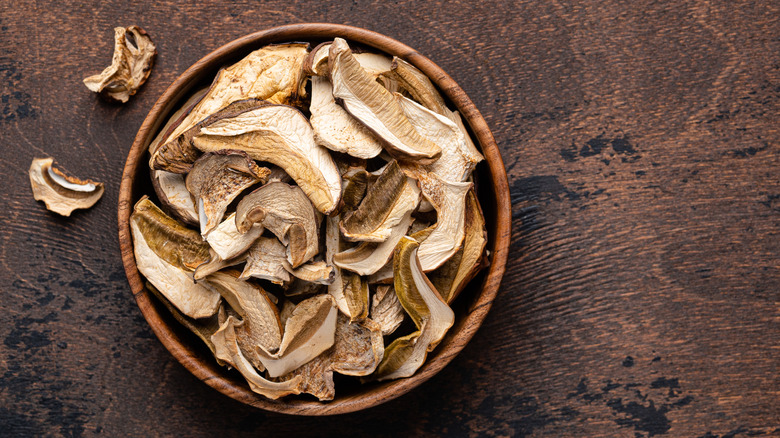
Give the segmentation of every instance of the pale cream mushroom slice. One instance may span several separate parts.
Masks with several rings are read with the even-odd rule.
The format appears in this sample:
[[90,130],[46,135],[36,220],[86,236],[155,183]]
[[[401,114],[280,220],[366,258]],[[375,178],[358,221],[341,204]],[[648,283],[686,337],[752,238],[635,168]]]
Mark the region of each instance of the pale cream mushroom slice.
[[247,381],[252,391],[273,400],[277,399],[283,396],[300,393],[300,385],[302,378],[297,377],[281,382],[273,382],[262,377],[244,355],[240,349],[235,327],[243,323],[232,316],[228,316],[226,320],[219,329],[211,338],[216,350],[215,357],[236,369]]
[[270,237],[260,237],[249,249],[245,257],[246,265],[241,275],[241,279],[256,278],[266,280],[278,285],[288,285],[292,280],[291,275],[306,282],[321,284],[330,284],[333,280],[335,275],[333,267],[321,260],[309,262],[295,268],[288,262],[287,251],[278,239]]
[[457,252],[439,268],[429,274],[429,278],[447,304],[451,303],[464,288],[467,284],[483,267],[486,260],[484,256],[487,239],[487,233],[485,227],[485,220],[474,190],[470,190],[466,198],[465,221],[464,227],[465,231],[463,244]]
[[193,277],[196,282],[210,275],[227,267],[235,266],[244,262],[248,256],[248,251],[247,251],[229,259],[223,259],[215,252],[213,248],[209,248],[209,253],[210,257],[208,261],[201,264],[194,270]]
[[389,238],[393,232],[393,228],[403,222],[418,206],[420,199],[420,191],[415,183],[402,172],[397,162],[393,161],[387,165],[375,183],[370,186],[365,196],[356,210],[345,215],[339,224],[341,232],[346,239],[352,241],[375,242],[383,242]]
[[397,158],[411,160],[426,164],[435,161],[441,153],[440,147],[421,136],[407,119],[393,95],[375,80],[374,76],[367,72],[354,57],[346,41],[337,37],[330,46],[328,59],[334,97],[348,112],[383,140],[386,150]]
[[114,30],[114,51],[111,65],[105,68],[100,74],[87,77],[83,81],[87,88],[108,99],[125,103],[133,96],[150,75],[156,52],[155,46],[146,32],[138,26],[131,26],[126,28],[117,26]]
[[[331,42],[325,42],[320,44],[311,50],[304,61],[303,66],[305,74],[315,76],[329,76],[330,72],[328,62],[328,58],[330,50]],[[388,73],[392,67],[392,59],[385,55],[368,51],[359,51],[353,50],[352,53],[354,57],[363,68],[370,74],[377,78],[384,74]]]
[[375,376],[379,381],[412,376],[422,366],[428,353],[434,349],[442,339],[454,322],[454,313],[444,301],[425,275],[417,257],[420,244],[412,238],[404,237],[399,243],[394,256],[394,268],[395,274],[394,287],[400,303],[418,328],[417,332],[397,339],[386,348],[383,359],[377,369]]
[[332,296],[340,311],[344,314],[351,317],[350,311],[344,293],[345,284],[344,281],[344,276],[341,270],[333,261],[334,256],[339,252],[347,248],[341,238],[339,228],[340,215],[333,216],[325,218],[325,240],[326,248],[325,261],[334,267],[334,279],[328,286],[328,294]]
[[295,277],[305,282],[323,285],[327,285],[333,282],[335,277],[334,267],[321,260],[320,259],[319,261],[314,261],[304,264],[297,268],[289,269],[289,272]]
[[104,184],[90,180],[83,180],[67,175],[54,166],[54,158],[39,158],[32,161],[29,171],[29,176],[34,198],[45,203],[47,209],[63,216],[69,216],[74,210],[90,208],[102,197],[104,190]]
[[387,336],[393,333],[400,326],[404,319],[404,310],[398,298],[392,285],[378,285],[373,296],[370,313],[370,318],[379,325],[383,336]]
[[222,260],[228,260],[238,256],[248,250],[252,245],[264,232],[264,227],[258,223],[251,226],[243,233],[239,232],[236,226],[236,214],[234,211],[224,218],[220,224],[216,227],[206,236],[206,240],[209,245]]
[[206,152],[224,149],[234,149],[244,151],[253,159],[274,164],[284,169],[309,198],[316,209],[324,214],[329,214],[338,206],[341,190],[341,180],[338,170],[327,149],[316,144],[311,126],[305,116],[298,110],[290,106],[264,104],[234,116],[221,119],[201,128],[200,133],[192,139],[193,145],[202,151]]
[[278,352],[272,353],[262,350],[258,350],[262,361],[270,377],[279,377],[292,371],[315,358],[333,345],[338,311],[330,295],[324,294],[307,299],[298,304],[285,322],[284,335]]
[[274,234],[287,248],[288,262],[296,269],[319,252],[319,220],[318,213],[313,207],[307,196],[299,186],[294,186],[281,182],[270,182],[243,197],[236,207],[236,213],[235,222],[238,232],[247,232],[250,228],[259,224]]
[[184,314],[192,318],[206,318],[216,314],[220,301],[220,294],[194,282],[192,272],[196,267],[208,261],[209,257],[208,247],[197,232],[187,228],[168,216],[145,196],[135,206],[130,219],[130,226],[133,239],[135,259],[139,271],[153,285],[175,306]]
[[259,166],[244,153],[238,151],[224,150],[207,154],[198,159],[185,180],[188,191],[196,198],[201,232],[204,237],[219,224],[229,204],[247,188],[257,183],[265,182],[270,171]]

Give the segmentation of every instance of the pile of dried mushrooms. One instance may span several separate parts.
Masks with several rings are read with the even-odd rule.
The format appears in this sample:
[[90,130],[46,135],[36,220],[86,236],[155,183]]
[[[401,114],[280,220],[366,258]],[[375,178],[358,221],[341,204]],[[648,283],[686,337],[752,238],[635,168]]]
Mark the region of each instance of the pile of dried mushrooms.
[[151,289],[177,319],[204,341],[219,363],[240,371],[253,391],[272,399],[291,394],[310,393],[322,401],[335,398],[333,373],[361,377],[363,382],[412,376],[453,325],[455,316],[449,304],[485,264],[486,226],[473,184],[472,171],[482,159],[457,112],[452,111],[424,73],[403,60],[376,53],[352,50],[344,39],[338,38],[313,48],[306,44],[271,45],[254,51],[238,63],[220,70],[210,87],[195,93],[169,120],[149,147],[151,175],[159,206],[146,196],[137,203],[130,219],[137,265]]

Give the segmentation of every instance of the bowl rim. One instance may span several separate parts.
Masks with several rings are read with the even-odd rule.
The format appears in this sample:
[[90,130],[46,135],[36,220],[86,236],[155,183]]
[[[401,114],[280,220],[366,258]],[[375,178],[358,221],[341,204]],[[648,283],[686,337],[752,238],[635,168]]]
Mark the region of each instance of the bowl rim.
[[[203,57],[178,76],[159,98],[147,115],[138,131],[127,157],[122,176],[118,204],[118,232],[122,260],[132,292],[145,319],[166,349],[189,371],[211,387],[232,398],[248,405],[275,412],[300,415],[330,415],[348,413],[379,405],[405,394],[435,375],[457,355],[474,335],[486,316],[497,294],[505,271],[511,237],[511,208],[506,171],[496,142],[486,122],[474,104],[452,78],[433,62],[410,47],[394,39],[376,32],[347,25],[324,23],[300,23],[269,28],[240,37],[214,50]],[[248,53],[270,43],[329,39],[341,37],[353,42],[373,47],[388,54],[400,57],[423,71],[456,107],[463,117],[465,124],[470,127],[487,163],[489,176],[496,196],[495,215],[495,244],[481,288],[463,318],[462,329],[444,341],[429,355],[429,359],[412,377],[381,383],[379,389],[335,399],[329,402],[295,399],[270,400],[250,391],[245,382],[225,376],[215,364],[204,364],[201,359],[167,324],[154,306],[136,265],[128,219],[134,206],[133,181],[149,144],[166,117],[199,80],[204,73],[214,69],[239,53]]]

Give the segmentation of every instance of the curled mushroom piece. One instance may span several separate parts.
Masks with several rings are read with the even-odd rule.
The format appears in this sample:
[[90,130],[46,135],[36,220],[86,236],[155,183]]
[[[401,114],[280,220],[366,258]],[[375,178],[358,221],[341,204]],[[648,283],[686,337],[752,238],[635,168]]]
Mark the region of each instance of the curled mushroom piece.
[[262,225],[256,224],[252,226],[243,234],[236,228],[235,213],[231,213],[216,227],[206,236],[206,240],[215,253],[223,260],[229,260],[241,254],[250,248],[253,243],[263,234],[264,228]]
[[114,53],[111,65],[103,70],[100,74],[88,77],[83,80],[84,84],[92,91],[98,93],[103,97],[125,103],[149,77],[156,52],[155,46],[145,31],[136,25],[125,28],[117,26],[114,30]]
[[341,179],[336,166],[326,149],[316,144],[312,128],[305,116],[298,110],[290,106],[264,104],[235,116],[224,118],[201,128],[200,133],[192,139],[194,146],[205,152],[227,149],[234,149],[244,151],[253,159],[272,163],[283,168],[300,187],[319,211],[327,215],[337,207],[341,190]]
[[69,216],[76,209],[84,209],[92,207],[102,196],[104,189],[103,183],[96,182],[89,180],[82,180],[65,174],[54,166],[54,158],[45,158],[41,159],[34,159],[29,170],[29,176],[35,201],[44,201],[47,209],[64,216]]
[[[392,59],[385,55],[373,52],[357,51],[353,51],[352,55],[364,70],[376,78],[389,73],[392,67]],[[320,44],[310,51],[303,63],[304,73],[314,76],[329,76],[329,67],[328,58],[330,50],[331,42],[325,42]]]
[[194,282],[191,271],[208,260],[208,247],[200,238],[197,232],[186,228],[165,214],[145,196],[136,205],[130,219],[130,224],[133,240],[136,263],[139,271],[153,285],[175,306],[184,314],[192,318],[205,318],[216,314],[219,305],[220,294]]
[[256,183],[266,181],[270,170],[260,167],[244,153],[237,151],[224,150],[207,154],[198,159],[186,179],[186,186],[188,190],[197,200],[199,219],[201,230],[201,234],[205,236],[219,224],[228,206],[243,190]]
[[415,160],[424,164],[435,161],[441,153],[440,147],[420,135],[407,119],[393,95],[375,80],[355,59],[346,41],[337,37],[330,46],[328,59],[333,89],[333,95],[349,113],[385,141],[385,146],[389,152],[399,159]]
[[269,281],[275,284],[282,285],[288,284],[292,280],[291,275],[307,282],[321,284],[330,284],[333,280],[335,275],[333,267],[322,261],[318,261],[307,263],[295,268],[289,263],[286,249],[277,239],[269,237],[260,237],[250,248],[246,254],[246,264],[240,278],[245,279],[252,277]]
[[369,307],[369,288],[366,280],[358,275],[353,275],[344,276],[345,281],[345,285],[343,294],[349,311],[350,321],[357,321],[365,319],[368,315]]
[[412,238],[404,237],[399,243],[394,256],[394,266],[395,276],[394,285],[396,293],[401,304],[418,328],[417,332],[397,339],[386,348],[384,357],[377,369],[375,377],[380,380],[408,377],[414,374],[424,362],[428,352],[433,350],[454,323],[454,313],[443,301],[439,294],[424,274],[418,256],[419,243]]
[[446,117],[450,112],[444,100],[426,75],[409,63],[398,57],[394,57],[389,71],[384,74],[399,82],[400,86],[410,94],[412,98],[428,109]]
[[372,302],[370,314],[371,319],[379,325],[383,336],[391,335],[401,324],[404,318],[404,311],[394,290],[392,285],[379,285],[376,289]]
[[273,233],[287,248],[288,259],[293,268],[297,268],[319,252],[319,243],[318,239],[319,231],[317,214],[308,198],[299,186],[291,186],[282,182],[269,182],[241,199],[236,208],[235,225],[239,232],[246,232],[255,224],[261,225]]

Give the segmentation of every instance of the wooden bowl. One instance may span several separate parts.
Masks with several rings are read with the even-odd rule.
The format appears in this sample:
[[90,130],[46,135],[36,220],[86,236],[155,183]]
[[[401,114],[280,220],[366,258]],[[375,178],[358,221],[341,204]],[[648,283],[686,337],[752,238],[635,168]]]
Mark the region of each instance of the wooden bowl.
[[[483,321],[497,293],[505,268],[511,232],[511,209],[506,172],[496,143],[483,117],[463,91],[441,68],[411,48],[393,39],[374,32],[349,26],[329,24],[298,24],[278,27],[253,33],[226,44],[199,60],[174,81],[154,105],[139,130],[127,158],[122,177],[118,206],[119,241],[126,274],[137,303],[157,337],[182,365],[204,382],[226,395],[244,403],[271,411],[302,415],[327,415],[351,412],[378,405],[402,395],[429,379],[453,359],[466,345]],[[190,93],[211,82],[219,68],[237,61],[252,51],[270,43],[305,41],[314,44],[342,36],[351,44],[358,43],[404,59],[423,71],[462,115],[487,160],[476,168],[478,196],[484,210],[489,239],[488,243],[490,266],[473,280],[453,304],[456,317],[455,324],[413,377],[393,381],[362,385],[343,380],[336,380],[336,398],[329,402],[320,402],[309,396],[289,396],[274,402],[252,392],[240,374],[217,365],[212,355],[198,339],[177,323],[164,307],[150,295],[136,266],[129,224],[129,218],[135,203],[145,194],[153,195],[149,174],[147,147],[169,115],[179,107]]]

